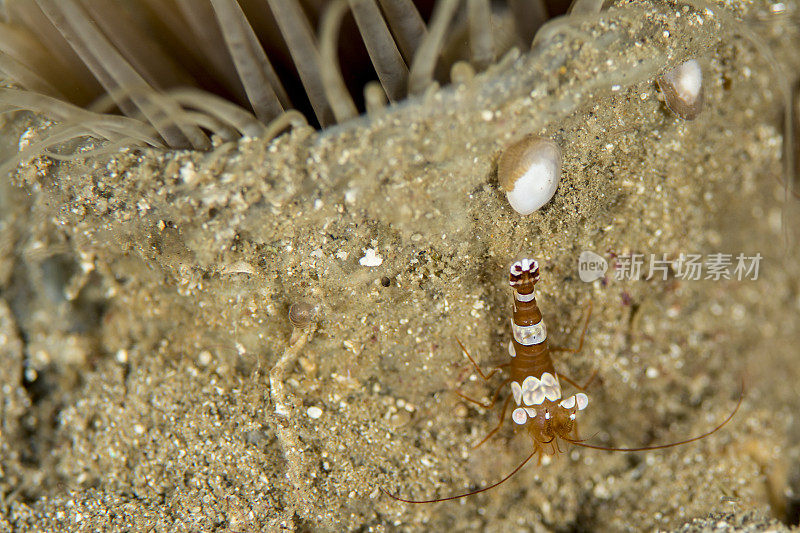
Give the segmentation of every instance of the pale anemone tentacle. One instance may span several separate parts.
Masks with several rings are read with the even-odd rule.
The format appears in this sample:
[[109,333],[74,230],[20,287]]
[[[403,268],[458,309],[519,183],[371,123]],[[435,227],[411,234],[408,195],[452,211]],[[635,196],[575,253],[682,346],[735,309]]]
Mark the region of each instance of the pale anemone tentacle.
[[210,0],[216,16],[219,20],[225,42],[238,72],[250,103],[256,115],[263,122],[268,122],[280,114],[288,102],[288,98],[280,98],[275,89],[283,90],[278,77],[239,4],[234,0]]
[[193,88],[178,89],[164,93],[155,91],[147,87],[132,87],[108,92],[86,108],[102,117],[115,117],[108,114],[114,107],[117,99],[134,95],[149,99],[164,111],[164,115],[155,122],[138,112],[129,117],[133,121],[139,121],[144,125],[152,123],[156,129],[160,125],[173,124],[177,126],[194,127],[198,126],[205,130],[226,140],[231,140],[240,136],[256,136],[264,131],[264,126],[254,115],[222,98]]
[[326,96],[320,70],[321,59],[314,34],[308,21],[299,4],[282,0],[266,0],[275,18],[279,28],[287,44],[297,70],[318,120],[323,127],[330,124],[334,123],[334,115]]
[[412,0],[379,0],[381,8],[399,48],[407,63],[411,63],[415,54],[428,31],[424,21]]
[[290,128],[299,128],[308,125],[305,116],[297,110],[289,110],[284,112],[268,124],[264,134],[263,138],[268,139],[272,139],[284,131]]
[[[180,31],[174,32],[174,38],[180,42],[185,50],[214,74],[215,79],[219,80],[225,88],[233,93],[238,100],[245,101],[247,97],[240,76],[237,72],[235,65],[230,59],[230,55],[225,46],[218,46],[224,41],[223,33],[224,29],[217,23],[217,19],[210,3],[193,0],[175,0],[173,10],[168,2],[161,0],[143,0],[150,5],[150,11],[158,12],[170,22],[167,26],[184,28],[190,31]],[[280,99],[283,88],[277,91]]]
[[[81,58],[108,91],[138,87],[151,87],[110,43],[106,37],[90,22],[87,15],[81,6],[72,0],[66,0],[57,3],[52,0],[39,0],[38,4],[53,24],[65,37]],[[141,112],[170,146],[190,146],[196,149],[205,149],[210,147],[209,139],[196,127],[179,127],[164,120],[164,114],[170,115],[170,110],[160,108],[149,98],[132,94],[120,99],[116,102],[126,114],[131,115]]]
[[218,96],[193,88],[183,88],[169,91],[165,94],[171,97],[183,107],[191,107],[212,116],[228,124],[246,136],[255,137],[262,135],[267,131],[265,125],[256,119],[256,117],[242,108]]
[[350,8],[361,33],[363,40],[381,83],[390,101],[395,102],[403,98],[408,80],[408,70],[403,59],[380,11],[374,0],[349,0]]
[[347,88],[341,72],[337,54],[337,47],[341,22],[348,8],[345,0],[335,0],[325,10],[322,20],[320,34],[320,55],[322,60],[321,69],[324,90],[337,122],[343,122],[358,115],[358,111]]
[[8,88],[0,88],[0,97],[4,105],[8,106],[13,110],[27,110],[52,116],[55,120],[80,122],[90,134],[113,141],[125,137],[130,137],[154,147],[165,147],[152,127],[137,120],[126,117],[95,113],[49,96],[23,90]]
[[0,23],[0,72],[20,85],[32,91],[49,94],[64,100],[66,99],[63,93],[40,72],[41,67],[34,60],[27,65],[23,54],[14,54],[16,50],[25,47],[31,50],[26,50],[29,55],[44,55],[37,53],[40,51],[34,49],[35,43],[25,34],[8,25]]
[[422,92],[432,83],[436,60],[440,52],[446,31],[458,5],[458,0],[443,0],[436,4],[433,16],[429,25],[429,31],[424,37],[412,61],[408,79],[410,94],[417,94]]
[[495,53],[492,32],[489,26],[491,23],[491,8],[489,0],[468,0],[467,4],[470,41],[470,50],[472,61],[477,67],[481,69],[485,68],[495,60]]
[[386,94],[381,85],[378,81],[371,81],[364,85],[364,92],[365,106],[367,115],[374,116],[378,115],[386,111],[387,104],[388,102]]
[[136,21],[136,16],[132,11],[120,8],[118,3],[105,0],[82,0],[83,5],[92,19],[115,47],[130,63],[133,68],[151,85],[156,88],[191,85],[193,81],[191,76],[181,63],[171,56],[169,49],[165,49]]

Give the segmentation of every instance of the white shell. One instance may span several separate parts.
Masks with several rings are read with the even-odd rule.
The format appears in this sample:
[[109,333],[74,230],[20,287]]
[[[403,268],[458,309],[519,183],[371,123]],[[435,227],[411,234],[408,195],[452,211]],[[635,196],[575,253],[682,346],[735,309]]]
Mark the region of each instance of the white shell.
[[498,179],[501,187],[505,190],[509,202],[514,210],[523,215],[530,214],[549,202],[555,193],[561,176],[562,156],[560,148],[552,141],[534,135],[530,135],[508,147],[501,156],[498,162]]
[[697,117],[702,109],[703,98],[702,71],[700,64],[697,60],[692,59],[684,62],[660,76],[657,81],[660,89],[664,95],[665,101],[670,110],[680,117],[686,120],[691,120]]

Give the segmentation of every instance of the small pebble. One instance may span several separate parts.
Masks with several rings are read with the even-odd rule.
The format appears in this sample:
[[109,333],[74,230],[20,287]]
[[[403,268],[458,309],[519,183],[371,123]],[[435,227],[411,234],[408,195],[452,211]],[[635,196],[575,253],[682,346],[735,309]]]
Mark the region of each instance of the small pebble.
[[307,409],[307,415],[312,419],[318,419],[321,417],[323,413],[322,409],[316,406],[312,406]]
[[308,358],[304,356],[299,356],[298,362],[302,369],[303,369],[304,373],[312,375],[316,373],[317,367],[316,363]]
[[202,350],[198,355],[198,364],[203,367],[207,366],[211,363],[212,359],[212,354],[207,350]]

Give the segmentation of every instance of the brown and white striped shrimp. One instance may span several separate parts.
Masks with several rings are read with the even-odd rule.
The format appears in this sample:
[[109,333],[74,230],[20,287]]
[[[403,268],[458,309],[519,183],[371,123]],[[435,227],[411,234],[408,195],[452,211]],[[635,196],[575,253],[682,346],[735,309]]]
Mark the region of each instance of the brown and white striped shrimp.
[[511,325],[513,337],[508,348],[511,360],[485,375],[460,341],[461,348],[484,379],[489,380],[498,370],[507,369],[509,376],[501,385],[488,405],[459,394],[462,398],[487,408],[492,407],[503,388],[510,383],[511,395],[505,400],[499,423],[477,446],[482,444],[500,429],[505,419],[505,414],[512,399],[516,405],[510,416],[514,423],[525,430],[532,440],[532,451],[513,471],[498,482],[474,491],[449,497],[427,500],[412,500],[401,498],[382,489],[390,498],[407,503],[433,503],[461,498],[487,491],[505,482],[526,465],[537,453],[555,455],[561,451],[558,445],[559,439],[575,445],[599,450],[633,452],[675,447],[705,438],[723,427],[737,412],[743,398],[743,389],[735,408],[723,422],[704,434],[684,440],[661,445],[631,448],[619,448],[590,445],[577,436],[577,414],[588,406],[589,398],[584,391],[563,397],[560,378],[583,391],[595,376],[596,371],[583,386],[556,372],[550,353],[556,350],[576,353],[581,350],[589,318],[587,317],[577,349],[549,348],[546,327],[533,290],[540,277],[538,261],[531,259],[523,259],[511,265],[509,283],[514,292],[514,303]]

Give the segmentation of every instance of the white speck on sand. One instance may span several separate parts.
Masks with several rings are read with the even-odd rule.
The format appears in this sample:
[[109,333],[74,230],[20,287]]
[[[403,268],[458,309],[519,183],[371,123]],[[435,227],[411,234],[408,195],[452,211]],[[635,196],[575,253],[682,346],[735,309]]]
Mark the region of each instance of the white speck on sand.
[[364,250],[366,254],[361,258],[359,260],[360,265],[370,267],[376,267],[382,265],[383,259],[373,248],[369,248]]

